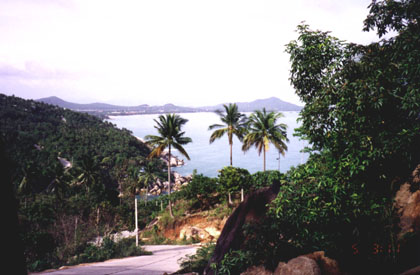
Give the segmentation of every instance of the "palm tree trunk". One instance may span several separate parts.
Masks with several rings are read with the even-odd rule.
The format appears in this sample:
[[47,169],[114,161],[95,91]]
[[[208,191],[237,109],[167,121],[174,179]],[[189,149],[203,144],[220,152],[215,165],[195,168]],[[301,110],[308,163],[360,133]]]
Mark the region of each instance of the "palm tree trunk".
[[232,157],[232,146],[233,148],[232,143],[230,143],[230,166],[234,165],[233,164]]
[[266,149],[264,144],[263,148],[264,152],[263,159],[263,170],[265,173],[266,169]]
[[[168,150],[169,150],[168,155],[168,195],[172,194],[171,193],[171,163],[170,165],[171,157],[171,145],[169,145]],[[169,199],[169,212],[171,217],[173,218],[172,205],[170,198]]]

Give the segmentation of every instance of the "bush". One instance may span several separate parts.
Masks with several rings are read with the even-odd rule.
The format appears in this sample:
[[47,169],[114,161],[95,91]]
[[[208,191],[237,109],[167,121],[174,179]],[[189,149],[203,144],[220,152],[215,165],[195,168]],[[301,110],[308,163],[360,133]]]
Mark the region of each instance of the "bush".
[[232,192],[236,192],[242,189],[247,190],[251,187],[252,178],[248,170],[241,168],[228,166],[219,171],[218,180],[220,187],[224,192],[228,193]]
[[196,272],[200,274],[202,274],[210,259],[212,255],[215,248],[215,243],[205,244],[204,246],[199,248],[196,252],[196,254],[188,256],[188,255],[180,260],[180,265],[181,269],[176,272],[178,273],[183,273]]
[[283,174],[276,170],[268,170],[270,171],[258,172],[254,173],[252,176],[252,187],[256,189],[272,185],[273,183],[278,182],[284,178]]
[[212,268],[216,270],[216,274],[224,274],[228,275],[235,274],[239,274],[244,271],[252,264],[253,254],[250,250],[245,251],[239,250],[234,250],[227,253],[222,260],[218,266],[212,266]]
[[[389,224],[392,219],[392,201],[383,197],[370,193],[364,184],[349,184],[347,179],[335,172],[333,168],[336,164],[334,159],[327,154],[319,155],[313,155],[306,164],[290,171],[286,176],[288,182],[280,186],[280,190],[277,197],[270,205],[270,217],[274,220],[270,221],[278,226],[277,231],[281,232],[282,238],[303,254],[319,250],[323,250],[332,257],[351,268],[365,263],[366,269],[390,268],[390,263],[395,262],[395,233]],[[390,248],[388,252],[386,248],[380,253],[373,253],[375,247]]]
[[120,241],[116,243],[109,238],[104,238],[101,246],[97,246],[93,244],[88,244],[82,252],[70,261],[70,264],[75,264],[93,262],[97,262],[106,260],[114,258],[120,258],[132,256],[148,255],[152,254],[143,250],[140,246],[138,247],[135,246],[135,238],[127,238]]
[[213,205],[219,202],[220,198],[215,194],[218,188],[217,184],[216,179],[207,177],[200,174],[201,175],[194,175],[190,183],[182,188],[179,195],[180,196],[187,200],[191,200],[192,202],[191,208],[194,209],[202,209],[200,210],[209,209]]

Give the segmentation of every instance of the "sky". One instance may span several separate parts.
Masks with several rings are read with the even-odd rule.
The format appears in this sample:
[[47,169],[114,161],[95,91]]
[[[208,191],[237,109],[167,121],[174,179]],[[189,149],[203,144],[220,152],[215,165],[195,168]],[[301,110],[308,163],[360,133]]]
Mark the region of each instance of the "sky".
[[0,0],[0,93],[31,99],[56,96],[68,101],[80,103],[102,102],[121,105],[162,105],[168,103],[184,106],[205,106],[231,102],[245,102],[274,96],[289,102],[302,105],[289,82],[289,56],[284,50],[287,43],[297,38],[296,26],[304,20],[313,30],[331,31],[332,35],[350,42],[365,44],[379,40],[374,32],[362,32],[363,20],[367,17],[370,0],[296,0],[290,1],[270,0],[147,0]]

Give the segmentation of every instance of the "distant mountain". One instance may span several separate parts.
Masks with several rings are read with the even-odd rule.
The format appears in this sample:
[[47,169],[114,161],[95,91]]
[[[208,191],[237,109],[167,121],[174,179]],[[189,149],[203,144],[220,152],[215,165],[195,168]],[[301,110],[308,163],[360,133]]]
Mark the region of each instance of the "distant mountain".
[[[269,111],[301,111],[302,107],[294,104],[283,101],[275,97],[264,99],[260,99],[250,102],[235,102],[238,106],[239,111],[244,112],[251,112],[265,108]],[[213,111],[217,109],[223,109],[223,104],[213,106],[201,107],[202,110]],[[229,103],[224,103],[227,104]]]
[[155,113],[182,112],[198,112],[197,108],[183,107],[177,106],[172,104],[168,104],[161,106],[150,106],[146,104],[135,106],[121,106],[102,103],[79,104],[65,101],[57,97],[53,96],[52,97],[42,98],[37,100],[37,101],[73,110],[78,111],[93,113],[105,113],[109,115],[127,115],[132,114]]
[[[162,106],[150,106],[146,104],[135,106],[120,106],[102,103],[81,104],[68,102],[54,96],[52,97],[38,99],[37,101],[77,111],[88,112],[88,113],[106,115],[123,115],[142,114],[165,113],[200,112],[208,112],[223,108],[222,104],[204,107],[187,107],[177,106],[173,104],[166,104]],[[237,102],[240,112],[251,112],[260,109],[265,108],[270,111],[300,111],[302,107],[283,101],[275,97],[264,99],[260,99],[250,102]]]
[[141,108],[148,107],[148,105],[143,105],[131,107],[113,105],[104,103],[99,103],[81,104],[69,102],[62,100],[62,99],[55,96],[51,96],[53,97],[42,98],[35,101],[37,101],[49,104],[58,106],[64,108],[80,111],[98,111],[103,110],[101,111],[119,110],[135,108]]

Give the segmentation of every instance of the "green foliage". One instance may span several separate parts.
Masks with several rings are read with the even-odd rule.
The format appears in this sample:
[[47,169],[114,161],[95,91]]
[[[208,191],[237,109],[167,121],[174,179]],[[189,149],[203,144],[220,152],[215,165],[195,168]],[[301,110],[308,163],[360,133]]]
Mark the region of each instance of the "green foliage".
[[242,250],[235,250],[227,252],[224,257],[220,263],[215,269],[217,274],[224,275],[239,274],[244,271],[250,266],[253,260],[253,253],[249,250],[244,251]]
[[225,192],[234,192],[238,191],[242,188],[248,190],[251,186],[252,182],[252,178],[248,170],[241,168],[228,166],[223,168],[223,169],[219,171],[218,180],[219,185],[220,183],[220,188]]
[[191,181],[178,192],[180,196],[187,200],[190,200],[192,204],[191,209],[199,209],[204,210],[208,209],[220,201],[220,196],[216,194],[218,187],[216,179],[207,177],[200,174],[201,175],[194,175]]
[[[144,157],[150,152],[146,145],[134,138],[129,131],[117,129],[114,125],[89,115],[75,112],[50,105],[30,100],[25,100],[12,96],[7,96],[0,94],[0,133],[8,144],[6,152],[15,164],[14,176],[16,185],[26,178],[32,192],[41,192],[55,179],[57,168],[61,166],[58,157],[64,158],[76,166],[82,167],[83,163],[88,164],[86,157],[95,158],[98,163],[107,158],[107,163],[102,163],[97,171],[99,180],[108,186],[115,188],[117,177],[117,173],[122,171],[116,167],[122,159],[138,158],[140,156]],[[70,169],[71,173],[76,172]]]
[[102,244],[98,246],[92,244],[88,244],[81,253],[69,263],[73,265],[81,263],[96,262],[103,261],[114,258],[120,258],[124,257],[146,255],[152,254],[143,250],[140,246],[136,247],[134,238],[129,238],[123,239],[119,242],[115,242],[109,238],[104,238]]
[[265,108],[261,111],[257,110],[249,117],[247,133],[244,138],[243,143],[242,150],[247,151],[253,146],[257,149],[258,153],[264,152],[264,159],[263,157],[264,165],[264,172],[266,169],[266,153],[269,149],[269,144],[272,143],[279,152],[284,155],[287,150],[286,142],[288,142],[287,133],[286,134],[287,124],[277,124],[277,120],[283,116],[283,114],[279,112],[267,112]]
[[287,183],[281,185],[277,198],[272,202],[270,210],[273,218],[280,227],[284,240],[287,240],[297,248],[301,249],[305,253],[313,251],[322,250],[337,256],[350,255],[352,251],[352,245],[362,240],[369,240],[370,244],[382,242],[390,237],[390,229],[384,230],[387,221],[385,211],[390,202],[384,198],[376,196],[368,192],[363,184],[350,183],[338,173],[334,172],[333,168],[336,162],[333,158],[327,158],[325,153],[323,156],[313,157],[307,164],[290,171],[286,176]]
[[285,177],[277,170],[269,170],[262,172],[260,171],[253,174],[252,175],[252,187],[256,189],[263,187],[270,186],[274,183],[276,182],[280,182]]
[[[365,22],[365,30],[377,28],[380,36],[390,30],[399,31],[394,38],[365,46],[346,43],[330,36],[327,32],[311,31],[307,25],[298,26],[299,38],[287,44],[287,51],[290,55],[291,63],[290,81],[305,105],[300,114],[302,125],[296,134],[310,142],[312,154],[307,163],[289,171],[277,197],[270,207],[270,222],[275,223],[282,235],[281,241],[286,241],[302,253],[318,250],[323,250],[357,273],[357,266],[366,266],[365,272],[400,273],[404,260],[398,254],[397,224],[393,207],[393,197],[397,188],[411,173],[420,161],[420,91],[418,64],[420,53],[418,46],[420,42],[419,21],[411,19],[420,13],[419,1],[407,0],[403,1],[373,1],[370,12]],[[374,253],[374,247],[389,248],[380,250]]]
[[[131,181],[137,180],[137,174],[150,150],[145,144],[139,141],[126,130],[120,130],[110,123],[88,115],[29,100],[25,100],[11,96],[0,95],[0,139],[8,143],[5,154],[11,159],[9,169],[19,202],[18,216],[20,237],[24,245],[24,253],[29,270],[39,270],[64,265],[75,255],[79,254],[85,243],[97,236],[120,230],[133,229],[134,220],[133,215],[134,206],[132,198],[118,198],[118,193],[128,193],[126,189]],[[140,209],[140,227],[149,222],[159,207],[151,204]],[[64,168],[61,162],[69,161],[72,166]],[[155,162],[157,167],[161,167],[161,163]]]
[[[292,66],[290,80],[305,105],[300,114],[303,123],[297,133],[311,143],[313,151],[329,150],[342,163],[336,168],[349,175],[361,178],[373,188],[386,190],[385,185],[401,175],[408,175],[420,161],[420,122],[419,118],[420,86],[417,66],[420,55],[417,45],[420,41],[419,32],[411,32],[411,28],[404,29],[393,39],[364,46],[344,43],[324,32],[310,30],[307,25],[298,26],[299,36],[298,41],[292,41],[287,47],[287,51],[290,55]],[[371,16],[377,19],[376,8],[371,11]],[[382,0],[380,5],[387,5]]]
[[215,244],[213,243],[209,243],[197,249],[196,254],[192,255],[187,255],[186,257],[182,258],[179,260],[181,269],[176,272],[178,273],[187,273],[196,272],[200,274],[203,274],[203,272],[209,261],[212,255],[215,248]]
[[189,121],[176,114],[167,114],[165,115],[160,115],[157,121],[155,118],[156,127],[154,126],[157,130],[160,136],[149,135],[145,137],[147,143],[155,147],[154,148],[148,157],[153,157],[160,156],[163,151],[167,148],[169,148],[169,158],[170,154],[171,147],[176,149],[189,160],[190,159],[188,154],[182,146],[192,142],[191,138],[187,137],[184,137],[185,132],[182,131],[182,127]]
[[225,114],[220,110],[215,111],[219,116],[223,124],[214,124],[209,126],[209,130],[218,129],[211,134],[209,142],[212,143],[217,139],[220,139],[223,135],[227,134],[230,148],[230,164],[232,167],[232,156],[233,136],[236,136],[241,141],[246,131],[247,121],[246,116],[240,113],[236,104],[230,104],[228,105],[223,105],[225,110]]
[[[160,115],[157,121],[155,118],[156,127],[154,126],[157,130],[159,134],[158,136],[154,135],[149,135],[145,137],[147,144],[152,145],[154,148],[147,158],[159,157],[166,148],[168,148],[168,194],[171,194],[171,167],[170,163],[171,159],[171,147],[176,149],[189,160],[190,158],[188,154],[182,146],[192,142],[192,139],[184,136],[185,132],[182,131],[182,127],[189,121],[176,114],[168,114],[164,115]],[[173,215],[172,210],[172,204],[169,196],[169,212],[172,218]]]

